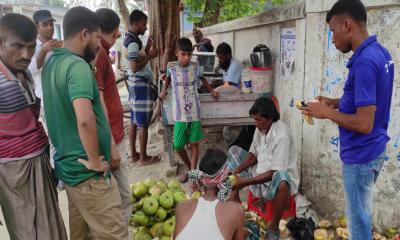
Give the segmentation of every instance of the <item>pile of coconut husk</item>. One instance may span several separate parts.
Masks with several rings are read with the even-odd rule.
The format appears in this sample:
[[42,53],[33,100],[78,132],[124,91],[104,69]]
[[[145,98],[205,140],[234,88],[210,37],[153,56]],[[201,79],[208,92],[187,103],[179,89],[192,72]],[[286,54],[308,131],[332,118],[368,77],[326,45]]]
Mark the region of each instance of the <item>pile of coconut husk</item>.
[[[268,224],[266,220],[258,215],[256,212],[249,210],[247,206],[247,202],[243,202],[242,204],[245,209],[245,216],[246,226],[248,226],[252,224],[256,224],[258,227],[255,229],[247,229],[251,235],[252,232],[253,234],[259,236],[259,239],[266,239],[266,231],[268,227]],[[287,220],[282,219],[279,224],[280,236],[281,239],[291,239],[290,236],[290,232],[286,226],[288,222],[287,221]],[[253,232],[254,230],[259,231],[257,232]]]
[[[314,240],[342,240],[349,239],[350,233],[347,227],[346,216],[342,216],[332,222],[328,220],[322,220],[317,224],[317,228],[314,232]],[[400,240],[400,228],[387,228],[383,233],[379,233],[373,230],[372,237],[373,240]]]
[[[350,233],[348,229],[346,217],[343,215],[333,221],[331,221],[324,219],[319,221],[316,225],[316,229],[314,232],[314,240],[344,240],[349,239]],[[261,239],[265,239],[266,232],[268,225],[265,219],[257,215],[257,213],[247,209],[246,203],[241,204],[245,207],[246,211],[245,215],[246,221],[252,223],[257,224],[258,228],[257,229],[258,233],[256,233]],[[389,227],[391,228],[385,228],[384,232],[380,233],[374,230],[373,229],[372,238],[374,240],[400,240],[400,228]],[[287,226],[288,221],[283,219],[279,222],[280,239],[293,239],[289,230]],[[250,232],[254,231],[254,229],[249,229]]]

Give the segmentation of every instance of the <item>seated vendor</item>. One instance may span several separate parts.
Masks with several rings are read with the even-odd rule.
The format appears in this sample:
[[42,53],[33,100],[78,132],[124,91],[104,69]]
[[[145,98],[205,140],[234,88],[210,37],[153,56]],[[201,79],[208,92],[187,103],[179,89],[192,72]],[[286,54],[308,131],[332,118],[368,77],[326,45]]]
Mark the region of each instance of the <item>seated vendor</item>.
[[216,50],[216,53],[219,61],[219,65],[220,69],[223,74],[223,78],[224,82],[237,87],[240,88],[241,78],[243,67],[242,63],[232,56],[232,50],[228,43],[222,42],[224,43],[219,44]]
[[239,196],[239,190],[247,186],[249,186],[253,195],[264,201],[271,200],[273,209],[273,217],[267,232],[267,239],[272,240],[279,239],[279,222],[284,211],[288,208],[290,196],[297,193],[300,179],[297,164],[297,158],[291,131],[287,125],[281,121],[279,113],[273,101],[268,98],[262,97],[256,100],[249,112],[254,121],[256,128],[254,135],[252,144],[248,153],[238,146],[233,146],[229,149],[228,156],[228,165],[230,170],[237,178],[230,196],[231,200],[240,201]]

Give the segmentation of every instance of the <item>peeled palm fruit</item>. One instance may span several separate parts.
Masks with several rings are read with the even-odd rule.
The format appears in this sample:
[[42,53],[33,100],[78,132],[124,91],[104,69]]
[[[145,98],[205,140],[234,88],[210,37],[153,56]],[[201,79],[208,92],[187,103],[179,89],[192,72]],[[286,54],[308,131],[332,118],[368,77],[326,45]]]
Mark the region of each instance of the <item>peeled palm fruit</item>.
[[236,181],[236,176],[232,175],[231,174],[228,178],[232,186],[235,185]]
[[286,221],[287,220],[281,219],[279,223],[279,230],[281,231],[285,230],[288,222]]
[[326,229],[318,229],[314,231],[314,240],[327,240],[328,238],[328,233]]
[[338,228],[337,227],[336,232],[337,237],[344,239],[348,239],[350,235],[350,233],[348,229],[342,228]]
[[331,227],[332,225],[330,221],[326,220],[322,220],[318,223],[318,227],[323,229],[327,229]]
[[336,228],[336,233],[337,237],[341,237],[343,232],[345,229],[340,227],[338,228]]
[[374,239],[372,240],[379,240],[383,237],[378,233],[374,233],[372,238]]
[[349,239],[350,235],[350,233],[348,229],[344,229],[342,233],[342,237],[341,235],[342,239]]
[[[309,124],[312,125],[314,125],[314,122],[312,116],[308,115],[303,115],[304,120]],[[295,106],[298,108],[307,106],[304,101],[296,101]]]

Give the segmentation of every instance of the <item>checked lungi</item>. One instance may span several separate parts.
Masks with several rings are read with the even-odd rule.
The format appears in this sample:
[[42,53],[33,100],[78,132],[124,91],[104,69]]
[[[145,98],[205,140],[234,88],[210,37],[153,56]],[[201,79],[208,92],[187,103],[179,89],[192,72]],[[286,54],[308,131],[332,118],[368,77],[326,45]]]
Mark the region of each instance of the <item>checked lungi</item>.
[[131,76],[128,81],[129,95],[129,99],[131,110],[131,122],[139,127],[148,127],[150,124],[151,116],[152,118],[154,99],[155,97],[151,90],[150,84],[151,80],[143,77],[135,76]]

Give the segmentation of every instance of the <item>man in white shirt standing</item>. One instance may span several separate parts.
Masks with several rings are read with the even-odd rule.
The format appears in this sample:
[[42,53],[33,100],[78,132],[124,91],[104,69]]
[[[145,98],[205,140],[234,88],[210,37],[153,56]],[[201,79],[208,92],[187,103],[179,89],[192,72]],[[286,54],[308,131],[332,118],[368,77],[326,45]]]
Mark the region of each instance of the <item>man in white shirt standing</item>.
[[[54,48],[58,48],[62,47],[63,42],[53,38],[54,32],[54,24],[55,20],[52,16],[50,11],[46,10],[37,10],[33,15],[33,20],[37,28],[38,32],[36,43],[36,47],[34,55],[28,68],[32,75],[35,85],[35,95],[41,99],[40,118],[47,133],[46,119],[45,121],[43,103],[42,80],[41,74],[44,63],[52,54]],[[54,148],[50,142],[50,161],[52,166],[54,166],[54,162],[53,158],[54,152]]]
[[53,48],[60,48],[63,42],[53,38],[54,32],[54,24],[55,20],[52,16],[50,11],[46,10],[37,10],[33,15],[33,20],[36,25],[38,30],[37,42],[35,53],[29,66],[29,69],[33,77],[35,84],[35,92],[36,96],[42,99],[41,104],[41,114],[42,122],[46,123],[45,122],[43,108],[43,98],[41,78],[41,73],[45,60],[49,58],[52,54]]
[[237,146],[233,146],[229,149],[228,158],[228,167],[237,178],[233,187],[233,191],[231,194],[231,200],[239,200],[239,190],[247,186],[249,186],[253,195],[264,200],[272,200],[273,215],[267,231],[267,239],[272,240],[279,240],[279,222],[286,207],[288,207],[290,196],[297,194],[300,180],[299,173],[297,166],[297,157],[292,134],[290,128],[280,120],[280,115],[274,103],[270,98],[262,97],[256,100],[249,112],[255,123],[256,128],[252,144],[249,153]]

